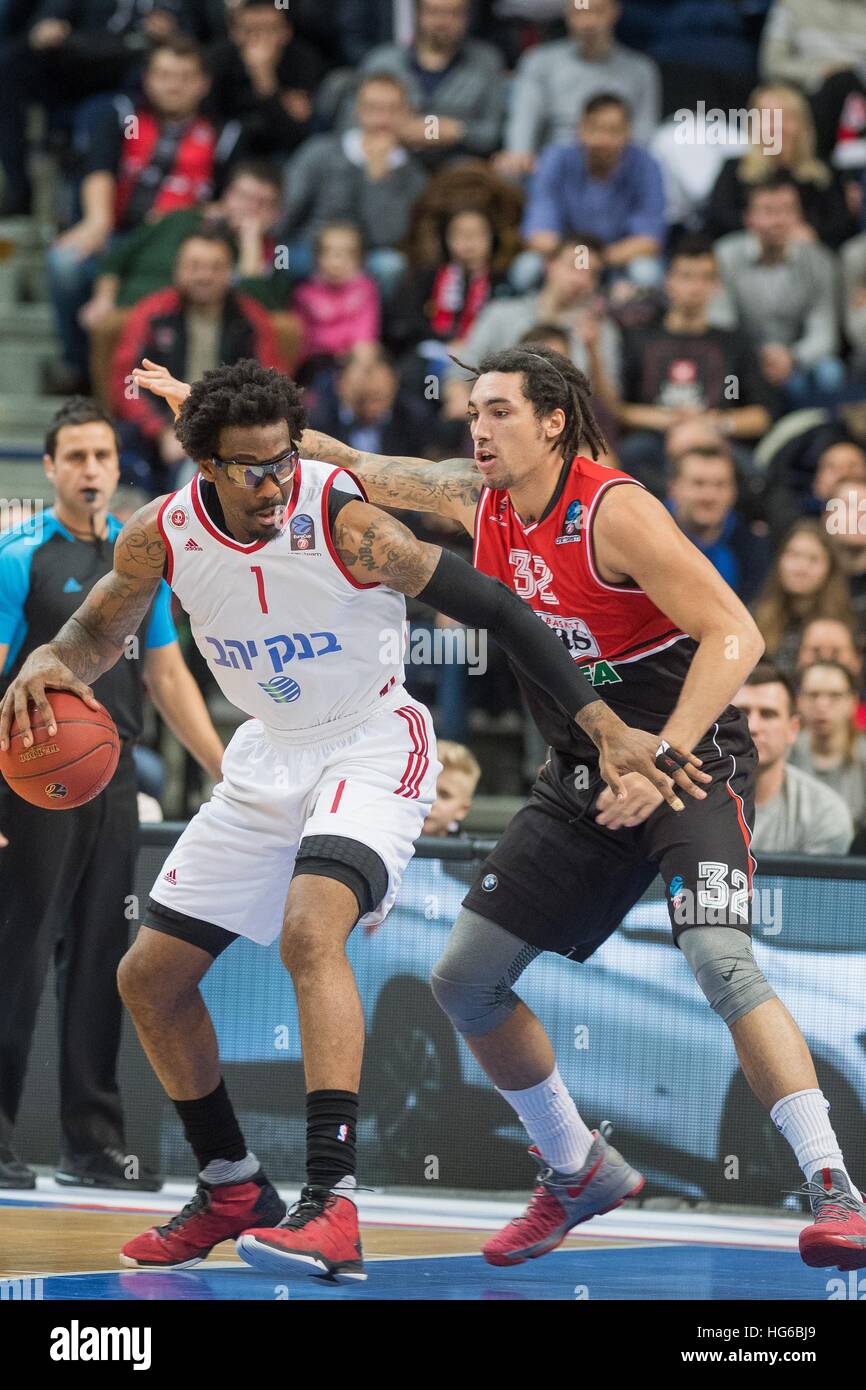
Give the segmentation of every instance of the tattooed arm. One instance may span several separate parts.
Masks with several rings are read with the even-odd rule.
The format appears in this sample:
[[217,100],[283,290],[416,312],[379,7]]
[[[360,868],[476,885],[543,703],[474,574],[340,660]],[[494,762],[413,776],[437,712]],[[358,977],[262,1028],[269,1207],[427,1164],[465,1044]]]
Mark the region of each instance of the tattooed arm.
[[483,484],[479,473],[472,459],[453,459],[437,462],[417,458],[391,457],[363,452],[320,432],[308,429],[304,432],[301,442],[302,456],[345,467],[360,479],[372,503],[415,511],[438,513],[458,521],[473,535],[476,508]]
[[[671,780],[656,767],[659,737],[627,726],[598,696],[555,633],[509,589],[439,547],[420,542],[401,522],[365,502],[354,501],[345,504],[334,522],[333,537],[338,556],[355,579],[368,583],[377,581],[407,595],[415,596],[458,621],[487,629],[526,676],[546,690],[582,728],[598,747],[600,772],[616,795],[625,795],[620,776],[632,770],[646,776],[676,811],[684,809]],[[711,780],[698,770],[700,761],[688,756],[672,775],[678,785],[700,800],[706,795],[694,782]]]
[[126,638],[136,632],[148,610],[163,575],[165,548],[156,523],[162,497],[141,508],[126,524],[115,542],[114,569],[94,586],[83,603],[50,643],[34,649],[9,687],[0,706],[0,748],[6,749],[13,718],[24,733],[24,747],[32,743],[28,708],[31,703],[48,723],[49,734],[57,732],[45,688],[70,690],[95,709],[97,704],[89,685],[117,662],[123,651]]
[[[480,475],[472,459],[454,459],[438,462],[417,458],[390,457],[359,451],[332,437],[307,428],[300,442],[301,456],[348,469],[360,478],[371,501],[378,504],[407,510],[437,513],[458,520],[471,535],[474,531],[475,511],[482,486]],[[131,373],[136,384],[165,399],[176,418],[191,389],[189,385],[172,377],[167,368],[144,358],[142,366]]]

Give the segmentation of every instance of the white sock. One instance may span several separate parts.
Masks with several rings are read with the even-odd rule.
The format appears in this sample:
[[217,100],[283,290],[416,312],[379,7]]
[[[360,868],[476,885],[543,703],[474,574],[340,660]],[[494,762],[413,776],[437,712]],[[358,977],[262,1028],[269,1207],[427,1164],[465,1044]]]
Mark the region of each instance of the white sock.
[[807,1181],[823,1168],[830,1168],[843,1172],[853,1194],[859,1198],[860,1194],[847,1172],[838,1142],[828,1117],[829,1104],[820,1089],[807,1089],[785,1096],[771,1108],[770,1118],[791,1146]]
[[558,1171],[568,1174],[576,1173],[583,1167],[593,1142],[593,1136],[581,1118],[566,1088],[557,1068],[542,1082],[532,1087],[514,1092],[496,1088],[517,1113],[529,1135],[549,1165]]
[[202,1180],[213,1186],[237,1183],[242,1183],[250,1179],[259,1169],[261,1165],[253,1153],[248,1152],[242,1160],[232,1161],[221,1159],[212,1159],[198,1175]]

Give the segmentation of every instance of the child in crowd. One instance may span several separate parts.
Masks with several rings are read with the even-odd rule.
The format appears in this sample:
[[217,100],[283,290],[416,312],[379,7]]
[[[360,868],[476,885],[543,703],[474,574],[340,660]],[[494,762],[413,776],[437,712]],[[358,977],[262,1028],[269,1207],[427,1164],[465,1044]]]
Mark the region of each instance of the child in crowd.
[[293,305],[303,324],[303,354],[309,375],[310,359],[316,359],[319,365],[348,353],[359,343],[374,342],[380,337],[381,313],[379,294],[374,281],[362,271],[363,247],[359,229],[352,223],[336,223],[325,224],[315,239],[315,271],[310,278],[299,285],[294,294]]

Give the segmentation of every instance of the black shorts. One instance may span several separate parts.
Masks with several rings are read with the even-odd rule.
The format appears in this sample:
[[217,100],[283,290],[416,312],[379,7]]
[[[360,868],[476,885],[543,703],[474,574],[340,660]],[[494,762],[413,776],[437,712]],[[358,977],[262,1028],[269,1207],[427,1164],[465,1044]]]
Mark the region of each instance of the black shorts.
[[588,787],[575,786],[574,761],[553,750],[524,807],[518,812],[483,865],[463,904],[531,945],[584,961],[609,937],[659,872],[664,879],[674,938],[692,925],[732,926],[750,934],[753,861],[749,847],[754,816],[754,775],[757,758],[744,715],[729,706],[710,735],[695,751],[713,778],[703,802],[684,795],[685,809],[676,814],[665,802],[640,826],[612,831],[595,823],[596,802],[604,786],[596,768],[590,770]]

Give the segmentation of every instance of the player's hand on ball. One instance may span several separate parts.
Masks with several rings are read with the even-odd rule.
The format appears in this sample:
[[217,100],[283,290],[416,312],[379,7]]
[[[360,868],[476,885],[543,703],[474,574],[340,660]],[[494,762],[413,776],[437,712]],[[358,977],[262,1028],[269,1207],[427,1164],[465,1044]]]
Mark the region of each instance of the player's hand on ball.
[[[705,799],[706,793],[697,783],[707,783],[713,779],[700,770],[701,760],[690,753],[684,753],[666,744],[660,744],[659,736],[629,726],[608,710],[602,724],[593,736],[599,749],[599,763],[601,774],[616,798],[623,800],[626,794],[621,779],[629,772],[637,772],[647,779],[675,811],[684,810],[683,802],[677,794],[677,786],[696,799]],[[664,748],[663,761],[671,775],[659,769],[659,759]]]
[[191,390],[190,385],[173,377],[167,368],[147,359],[142,359],[142,367],[133,369],[132,376],[135,384],[166,400],[176,418],[181,408]]
[[629,773],[621,780],[627,793],[624,800],[617,799],[609,787],[605,787],[598,798],[595,820],[599,824],[611,830],[634,827],[644,822],[662,802],[662,794],[644,777],[636,773]]
[[33,705],[46,724],[50,735],[56,734],[56,726],[46,689],[68,690],[79,697],[94,710],[101,708],[89,688],[63,663],[56,658],[48,647],[35,648],[26,660],[19,674],[10,684],[0,706],[0,748],[4,751],[8,748],[13,720],[23,735],[23,746],[28,749],[33,741],[30,719],[29,707]]

